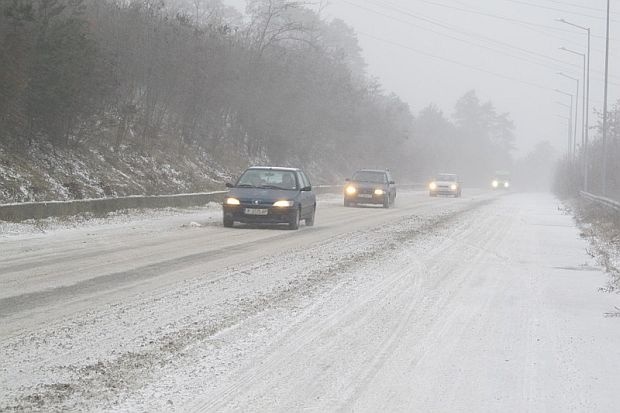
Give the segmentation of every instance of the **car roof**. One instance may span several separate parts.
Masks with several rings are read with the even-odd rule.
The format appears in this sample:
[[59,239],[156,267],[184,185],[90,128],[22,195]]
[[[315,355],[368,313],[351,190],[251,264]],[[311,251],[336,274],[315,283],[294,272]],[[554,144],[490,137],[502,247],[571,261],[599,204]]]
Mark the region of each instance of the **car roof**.
[[371,169],[359,169],[361,170],[357,170],[356,173],[359,172],[366,172],[381,173],[385,173],[389,172],[389,170]]
[[270,170],[289,171],[299,171],[302,169],[296,168],[284,167],[264,166],[253,166],[247,169],[250,170]]

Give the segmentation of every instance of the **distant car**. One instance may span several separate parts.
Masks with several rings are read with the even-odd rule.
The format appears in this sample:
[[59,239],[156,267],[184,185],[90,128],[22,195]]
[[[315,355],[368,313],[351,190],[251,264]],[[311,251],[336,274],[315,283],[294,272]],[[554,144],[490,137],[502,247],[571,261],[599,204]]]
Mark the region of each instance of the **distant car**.
[[302,170],[295,168],[269,167],[251,167],[244,172],[235,184],[225,185],[230,189],[223,203],[223,226],[232,228],[235,222],[254,224],[272,224],[287,223],[290,229],[297,230],[300,225],[300,221],[305,221],[306,226],[314,226],[316,207],[316,198],[309,180]]
[[495,189],[503,189],[505,190],[510,188],[511,186],[510,174],[508,172],[502,171],[497,171],[491,183],[492,188]]
[[457,174],[439,173],[436,177],[429,185],[429,194],[431,197],[435,197],[439,195],[446,195],[456,197],[461,197],[462,193],[462,189]]
[[347,207],[359,204],[380,204],[385,208],[389,208],[394,205],[397,193],[395,182],[388,170],[377,170],[365,169],[355,172],[351,179],[347,179],[344,191],[344,206]]

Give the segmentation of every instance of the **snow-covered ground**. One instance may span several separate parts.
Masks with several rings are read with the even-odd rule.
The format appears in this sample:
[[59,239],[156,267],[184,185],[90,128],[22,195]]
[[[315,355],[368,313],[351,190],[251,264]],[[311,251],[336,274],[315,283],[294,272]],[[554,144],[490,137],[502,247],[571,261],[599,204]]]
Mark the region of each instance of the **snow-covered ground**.
[[[33,219],[15,223],[15,222],[0,221],[0,240],[13,238],[17,236],[23,237],[36,236],[44,234],[54,237],[63,232],[87,231],[92,229],[103,230],[126,228],[129,224],[133,227],[139,226],[144,228],[161,226],[172,227],[179,225],[198,226],[213,224],[217,220],[221,220],[221,204],[211,203],[203,207],[187,208],[133,209],[109,213],[104,216],[100,216],[89,214],[83,214],[65,217],[53,217],[42,219]],[[192,217],[202,222],[191,221]]]
[[546,195],[502,195],[473,192],[460,199],[430,199],[421,193],[400,194],[396,209],[343,208],[338,197],[322,198],[315,227],[294,232],[272,228],[221,228],[216,207],[93,226],[0,238],[0,410],[193,411],[500,411],[616,411],[620,401],[617,380],[620,369],[620,317],[615,317],[620,296],[600,291],[608,277],[586,252],[587,244],[557,201]]

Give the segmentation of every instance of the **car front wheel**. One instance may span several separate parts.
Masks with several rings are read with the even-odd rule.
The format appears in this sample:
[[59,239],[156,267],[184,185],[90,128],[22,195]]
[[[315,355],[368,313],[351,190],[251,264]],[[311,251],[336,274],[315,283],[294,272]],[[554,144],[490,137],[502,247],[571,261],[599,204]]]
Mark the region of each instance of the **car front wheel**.
[[294,230],[295,230],[299,229],[300,221],[300,211],[298,207],[295,212],[288,225],[289,225],[289,229]]

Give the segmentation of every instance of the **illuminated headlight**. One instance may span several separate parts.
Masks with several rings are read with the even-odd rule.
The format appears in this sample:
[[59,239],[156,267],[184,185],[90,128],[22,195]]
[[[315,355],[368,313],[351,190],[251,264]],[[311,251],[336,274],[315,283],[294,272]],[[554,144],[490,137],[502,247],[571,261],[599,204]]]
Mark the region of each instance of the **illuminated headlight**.
[[430,190],[436,190],[437,188],[437,184],[435,182],[431,182],[429,186]]
[[346,187],[346,193],[349,195],[353,195],[357,193],[357,189],[353,186],[350,186]]
[[294,201],[285,200],[281,200],[276,202],[272,205],[275,207],[281,208],[290,207],[294,206]]
[[505,188],[509,188],[510,187],[510,183],[509,182],[505,182],[504,185]]
[[385,191],[381,189],[375,189],[374,194],[380,196],[380,195],[384,195],[385,193]]
[[456,191],[457,189],[457,185],[455,184],[451,184],[451,189],[452,191]]
[[240,201],[238,199],[234,198],[226,198],[225,203],[228,205],[240,205]]
[[496,180],[495,179],[492,183],[493,188],[498,188],[499,184],[500,183]]

